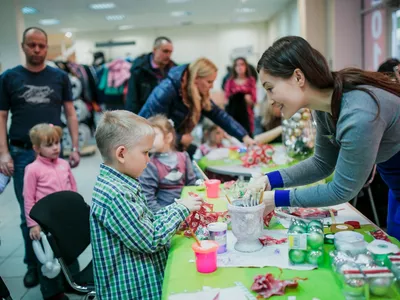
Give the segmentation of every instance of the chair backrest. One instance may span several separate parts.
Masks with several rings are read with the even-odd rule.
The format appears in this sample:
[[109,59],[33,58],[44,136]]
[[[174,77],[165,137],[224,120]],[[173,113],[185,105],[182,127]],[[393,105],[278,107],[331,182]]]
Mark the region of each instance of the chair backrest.
[[90,243],[90,229],[89,222],[90,208],[85,202],[83,198],[80,194],[70,191],[61,191],[49,195],[43,198],[34,205],[30,213],[30,217],[37,222],[45,233],[50,233],[57,245],[55,250],[50,239],[49,242],[52,246],[54,253],[57,258],[62,257],[68,265],[71,263],[87,248]]

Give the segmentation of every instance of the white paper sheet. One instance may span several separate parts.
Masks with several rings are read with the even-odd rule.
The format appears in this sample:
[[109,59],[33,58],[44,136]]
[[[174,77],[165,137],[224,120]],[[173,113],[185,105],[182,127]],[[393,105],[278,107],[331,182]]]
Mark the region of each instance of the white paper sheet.
[[[251,253],[243,253],[234,249],[234,244],[236,243],[236,239],[232,232],[233,231],[227,231],[227,253],[219,254],[217,260],[218,267],[264,267],[269,266],[278,267],[286,269],[303,270],[311,270],[315,268],[314,266],[306,264],[307,265],[299,265],[293,266],[289,264],[288,253],[288,243],[277,245],[265,246],[259,251]],[[278,239],[287,237],[286,230],[264,230],[262,235],[268,235]]]
[[186,299],[195,300],[213,300],[220,292],[218,300],[229,300],[233,299],[238,300],[248,300],[245,293],[243,292],[241,288],[236,286],[236,287],[227,288],[221,289],[213,289],[207,290],[191,293],[184,293],[171,295],[167,298],[170,300],[188,300]]
[[[334,206],[331,206],[331,208],[338,210],[337,215],[335,218],[336,223],[341,224],[342,224],[347,221],[357,221],[362,225],[367,225],[371,224],[371,222],[361,214],[354,210],[350,207],[350,204],[345,203],[343,204],[338,205]],[[286,218],[283,218],[279,216],[277,216],[277,217],[279,221],[285,228],[289,228],[290,222],[290,217]],[[332,222],[331,218],[329,217],[323,219],[325,225],[326,224],[331,224]]]

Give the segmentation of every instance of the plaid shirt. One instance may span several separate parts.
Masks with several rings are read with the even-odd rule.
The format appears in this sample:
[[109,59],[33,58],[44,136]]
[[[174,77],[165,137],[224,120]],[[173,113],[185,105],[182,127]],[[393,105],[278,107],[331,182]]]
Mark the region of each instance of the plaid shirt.
[[100,173],[94,188],[91,211],[90,220],[95,286],[98,299],[123,300],[144,299],[161,299],[163,275],[168,253],[168,244],[179,226],[189,214],[189,210],[185,206],[178,204],[171,205],[154,214],[148,209],[146,200],[142,193],[142,189],[138,181],[120,173],[112,168],[102,164],[100,168]]

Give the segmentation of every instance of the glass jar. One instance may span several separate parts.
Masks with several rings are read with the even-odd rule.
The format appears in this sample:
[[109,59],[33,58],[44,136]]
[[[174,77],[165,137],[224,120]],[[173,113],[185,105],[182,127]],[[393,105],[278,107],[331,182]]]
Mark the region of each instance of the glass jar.
[[292,158],[301,160],[306,158],[313,154],[315,142],[316,129],[312,121],[312,117],[310,109],[303,108],[297,112],[289,119],[282,121],[282,126],[283,130],[282,137],[284,145],[286,149],[287,155]]

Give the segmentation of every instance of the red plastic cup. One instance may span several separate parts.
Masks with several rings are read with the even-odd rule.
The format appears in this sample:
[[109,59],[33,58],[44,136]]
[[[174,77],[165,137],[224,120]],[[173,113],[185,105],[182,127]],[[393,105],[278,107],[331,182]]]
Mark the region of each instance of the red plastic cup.
[[221,181],[220,180],[212,179],[210,180],[205,181],[206,189],[206,194],[208,198],[219,198],[219,194]]
[[196,259],[196,267],[198,272],[203,273],[210,273],[214,272],[217,268],[217,251],[219,247],[218,243],[214,241],[210,240],[200,242],[202,246],[201,248],[197,243],[192,244],[192,248],[195,253]]

